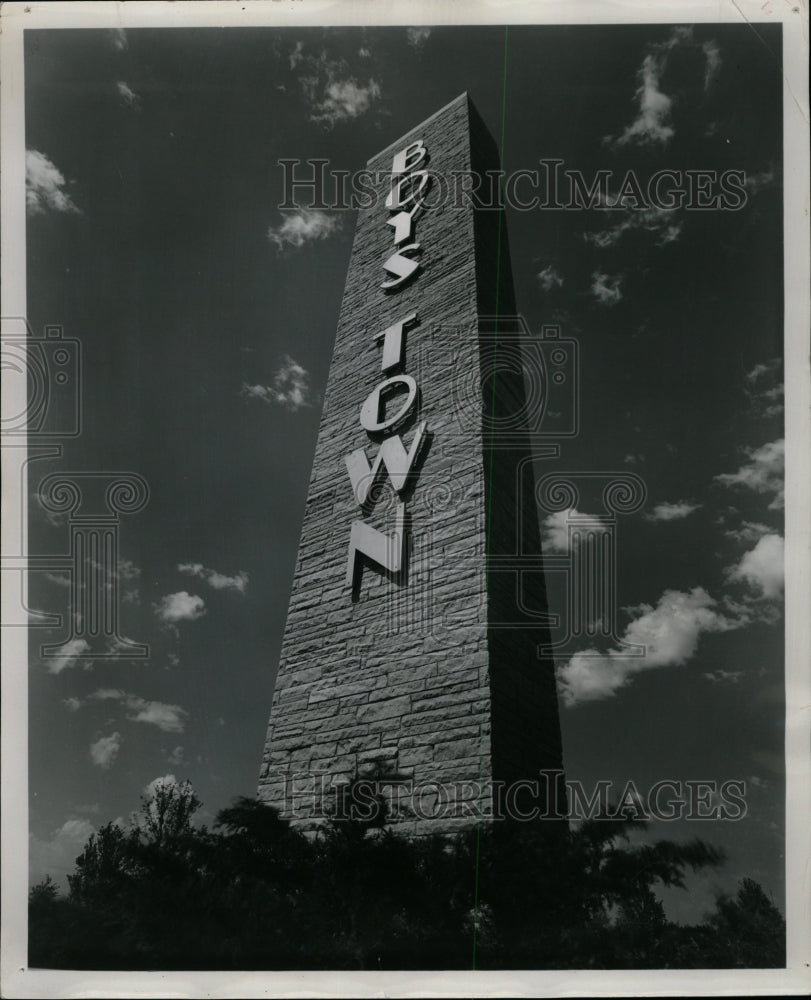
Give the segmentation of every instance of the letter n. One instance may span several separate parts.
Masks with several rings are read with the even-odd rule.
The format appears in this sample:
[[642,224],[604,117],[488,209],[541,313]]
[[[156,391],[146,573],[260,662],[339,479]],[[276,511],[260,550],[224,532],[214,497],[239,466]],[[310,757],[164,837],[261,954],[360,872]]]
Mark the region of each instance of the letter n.
[[397,573],[402,569],[405,546],[405,503],[398,502],[396,512],[395,529],[390,535],[381,532],[362,521],[356,520],[352,523],[346,575],[346,585],[351,587],[354,583],[358,564],[358,554],[363,555],[392,573]]

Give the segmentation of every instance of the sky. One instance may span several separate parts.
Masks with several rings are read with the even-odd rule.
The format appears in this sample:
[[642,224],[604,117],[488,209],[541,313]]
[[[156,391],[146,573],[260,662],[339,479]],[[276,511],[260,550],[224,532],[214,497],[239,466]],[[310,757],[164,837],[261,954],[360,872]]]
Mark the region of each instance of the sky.
[[[647,486],[646,506],[618,522],[618,637],[648,647],[644,661],[630,660],[617,645],[575,648],[557,662],[566,777],[647,788],[663,780],[746,781],[747,815],[742,820],[654,823],[647,837],[703,838],[729,852],[725,867],[665,900],[676,919],[698,919],[720,890],[749,875],[783,906],[782,147],[780,25],[557,26],[502,27],[73,30],[25,32],[28,322],[37,334],[49,323],[80,344],[82,428],[56,461],[40,460],[30,474],[30,552],[68,552],[67,518],[42,506],[37,484],[49,472],[136,472],[149,486],[146,507],[119,520],[120,636],[148,646],[149,657],[133,659],[124,646],[92,660],[78,639],[59,657],[43,657],[39,645],[66,639],[68,629],[31,629],[29,766],[31,879],[65,876],[90,832],[109,820],[128,818],[149,782],[166,774],[193,781],[207,823],[237,796],[255,793],[320,412],[353,232],[353,211],[283,210],[281,158],[326,158],[332,169],[351,171],[466,89],[500,145],[507,174],[553,158],[590,179],[605,169],[614,195],[629,170],[644,184],[659,170],[743,171],[746,200],[737,210],[506,210],[518,310],[533,331],[554,323],[579,347],[580,433],[564,443],[559,469],[635,473]],[[58,568],[29,575],[31,608],[68,617],[69,578]],[[566,552],[561,516],[549,515],[543,525],[545,554]],[[600,515],[600,494],[583,492],[579,514]],[[562,587],[549,575],[550,606],[560,608]]]

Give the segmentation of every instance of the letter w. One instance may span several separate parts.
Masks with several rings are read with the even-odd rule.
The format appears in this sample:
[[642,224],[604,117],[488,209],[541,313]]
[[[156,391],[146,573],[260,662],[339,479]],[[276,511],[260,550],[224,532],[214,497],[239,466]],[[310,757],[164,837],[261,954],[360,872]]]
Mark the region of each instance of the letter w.
[[370,466],[364,449],[358,449],[344,458],[357,502],[361,506],[366,503],[374,483],[384,466],[395,490],[399,493],[404,489],[411,470],[425,439],[426,431],[426,422],[422,421],[417,428],[410,449],[406,450],[399,435],[395,435],[384,440],[375,459],[374,464]]

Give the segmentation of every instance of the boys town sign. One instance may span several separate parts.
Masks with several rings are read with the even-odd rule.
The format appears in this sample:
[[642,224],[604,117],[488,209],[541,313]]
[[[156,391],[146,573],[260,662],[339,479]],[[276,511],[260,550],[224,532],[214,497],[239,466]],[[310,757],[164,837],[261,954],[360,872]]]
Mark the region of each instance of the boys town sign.
[[[381,370],[386,377],[368,396],[360,410],[360,424],[370,436],[390,435],[382,440],[374,463],[370,466],[364,447],[344,457],[356,502],[362,509],[371,501],[373,485],[384,468],[398,496],[405,488],[411,471],[426,440],[427,426],[425,421],[419,422],[408,451],[397,431],[409,417],[418,400],[418,387],[414,378],[401,370],[404,365],[404,331],[418,322],[418,313],[412,312],[377,334],[374,339],[382,342]],[[416,218],[422,209],[431,178],[426,170],[419,169],[427,159],[427,150],[422,140],[417,140],[395,155],[392,164],[392,186],[384,206],[394,214],[386,223],[393,228],[394,253],[382,264],[389,277],[379,286],[387,293],[395,293],[404,286],[420,267],[414,256],[421,251],[420,243],[413,241]],[[354,520],[351,527],[345,585],[352,587],[355,583],[359,553],[394,574],[402,570],[405,548],[405,502],[397,499],[394,531],[390,536],[359,519]],[[389,416],[386,403],[396,396],[396,410]]]

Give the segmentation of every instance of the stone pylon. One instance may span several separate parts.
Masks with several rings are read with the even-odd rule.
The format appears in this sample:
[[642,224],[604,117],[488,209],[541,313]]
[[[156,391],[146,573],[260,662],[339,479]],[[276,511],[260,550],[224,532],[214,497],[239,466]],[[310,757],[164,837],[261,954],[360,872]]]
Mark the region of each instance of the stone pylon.
[[[411,834],[454,830],[503,811],[529,812],[534,792],[515,783],[539,781],[539,771],[561,771],[561,742],[553,662],[538,655],[549,639],[525,379],[515,327],[515,303],[503,213],[488,202],[486,171],[499,170],[497,147],[465,93],[368,161],[375,204],[360,208],[325,396],[259,783],[259,797],[301,826],[313,827],[335,803],[334,787],[357,778],[374,778],[388,805],[387,819]],[[469,193],[474,174],[485,179],[477,199]],[[359,817],[370,798],[359,799]]]

